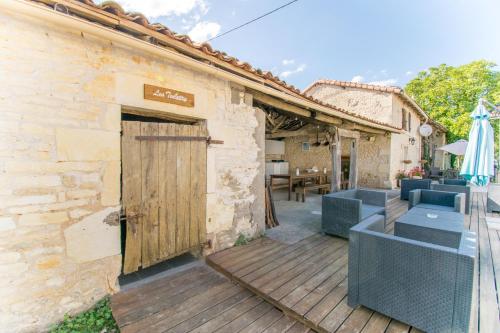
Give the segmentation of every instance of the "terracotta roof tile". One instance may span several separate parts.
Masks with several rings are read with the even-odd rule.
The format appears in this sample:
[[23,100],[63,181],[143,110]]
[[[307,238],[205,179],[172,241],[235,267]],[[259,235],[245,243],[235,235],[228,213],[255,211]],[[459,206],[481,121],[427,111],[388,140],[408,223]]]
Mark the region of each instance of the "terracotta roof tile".
[[363,89],[370,90],[385,92],[396,93],[398,94],[404,91],[402,88],[394,86],[383,86],[357,82],[343,81],[337,80],[321,79],[314,82],[304,90],[304,93],[308,93],[311,89],[319,85],[325,84],[338,86],[343,87],[350,87]]
[[[294,86],[287,83],[268,71],[264,71],[252,67],[249,63],[241,61],[234,57],[228,55],[224,52],[213,49],[209,43],[197,43],[191,40],[189,36],[175,33],[167,27],[159,23],[151,23],[143,14],[134,12],[126,12],[118,3],[111,1],[106,1],[100,4],[96,4],[91,0],[74,0],[70,1],[60,0],[27,0],[32,2],[43,3],[50,5],[57,3],[61,5],[69,4],[76,5],[82,4],[98,13],[103,11],[109,14],[117,16],[119,19],[123,19],[137,24],[147,29],[161,34],[202,52],[206,55],[214,57],[240,69],[250,74],[275,84],[280,87],[282,91],[315,103],[352,117],[397,130],[401,130],[401,128],[363,116],[357,114],[319,100],[307,95]],[[69,10],[70,14],[88,19],[85,17]],[[119,30],[125,33],[128,31]],[[108,25],[114,28],[112,25]]]

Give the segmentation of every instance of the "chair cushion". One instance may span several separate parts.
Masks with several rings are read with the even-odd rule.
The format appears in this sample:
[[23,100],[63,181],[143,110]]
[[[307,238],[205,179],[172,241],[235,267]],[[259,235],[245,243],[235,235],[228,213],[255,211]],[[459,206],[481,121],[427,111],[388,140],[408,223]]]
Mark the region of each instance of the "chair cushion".
[[417,204],[415,207],[430,209],[436,210],[447,211],[455,211],[455,209],[454,207],[438,205],[433,204],[429,204],[421,203],[422,204]]
[[376,214],[384,214],[384,207],[372,205],[364,204],[362,204],[362,208],[361,217],[362,220],[366,219],[366,218]]

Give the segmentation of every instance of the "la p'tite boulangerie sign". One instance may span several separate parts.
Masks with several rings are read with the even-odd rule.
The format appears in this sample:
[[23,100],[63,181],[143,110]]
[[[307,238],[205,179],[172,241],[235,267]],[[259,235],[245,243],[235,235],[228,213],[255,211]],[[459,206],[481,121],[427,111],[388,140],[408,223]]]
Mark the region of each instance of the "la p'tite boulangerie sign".
[[144,84],[144,99],[173,104],[188,107],[194,107],[194,95],[189,93],[179,91],[168,88],[160,87],[147,84]]

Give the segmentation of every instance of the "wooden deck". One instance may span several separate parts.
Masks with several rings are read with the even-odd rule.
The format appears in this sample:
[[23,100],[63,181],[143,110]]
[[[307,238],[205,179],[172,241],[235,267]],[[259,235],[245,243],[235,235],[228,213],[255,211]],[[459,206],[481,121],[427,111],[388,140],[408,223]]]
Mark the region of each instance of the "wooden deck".
[[160,332],[178,333],[183,332],[224,332],[228,333],[239,332],[251,333],[256,332],[275,333],[273,332],[303,333],[311,331],[306,326],[287,316],[259,297],[235,284],[225,277],[203,264],[154,281],[142,286],[112,295],[111,302],[112,313],[122,333],[145,332],[149,333]]
[[[312,332],[311,328],[319,332],[420,332],[409,326],[363,307],[351,308],[347,305],[347,241],[334,237],[315,235],[292,245],[284,244],[264,237],[246,245],[219,252],[207,258],[209,264],[227,276],[224,276],[201,264],[138,287],[121,292],[112,297],[111,304],[113,314],[122,332]],[[470,332],[500,332],[498,290],[500,283],[500,230],[487,225],[485,208],[486,198],[483,193],[473,193],[473,211],[466,219],[466,227],[478,233],[479,245]],[[388,233],[393,230],[393,221],[407,210],[407,203],[397,199],[390,202],[388,212]]]
[[[281,310],[286,314],[318,332],[419,332],[416,329],[363,307],[353,309],[347,305],[347,241],[334,237],[315,235],[292,245],[288,245],[263,238],[244,246],[232,248],[207,257],[208,264]],[[478,233],[479,242],[476,281],[474,290],[470,332],[500,332],[497,288],[500,284],[500,231],[495,229],[489,229],[485,221],[485,208],[486,198],[484,193],[473,193],[473,209],[471,215],[466,217],[466,227]],[[407,210],[407,203],[396,199],[389,202],[387,232],[392,232],[394,220]]]

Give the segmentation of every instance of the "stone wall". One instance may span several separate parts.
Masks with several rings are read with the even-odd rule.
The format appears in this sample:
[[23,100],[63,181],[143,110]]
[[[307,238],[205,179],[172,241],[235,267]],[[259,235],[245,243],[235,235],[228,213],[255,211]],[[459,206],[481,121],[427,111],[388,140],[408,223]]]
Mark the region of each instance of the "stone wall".
[[[390,138],[384,135],[373,135],[375,141],[369,141],[369,136],[362,136],[359,141],[358,150],[358,184],[365,187],[380,188],[388,187],[390,160]],[[285,139],[285,152],[284,159],[289,162],[290,170],[294,171],[297,167],[302,170],[316,166],[321,170],[325,167],[330,171],[332,167],[331,154],[327,146],[321,146],[317,147],[311,146],[310,151],[302,151],[302,142],[308,142],[312,144],[316,141],[316,136],[298,136]],[[341,142],[342,148],[342,157],[350,158],[350,146],[352,139],[346,138],[342,138]],[[320,142],[322,142],[324,137],[320,136]]]
[[[363,186],[394,188],[396,184],[395,176],[399,170],[407,171],[416,166],[420,166],[422,139],[418,131],[420,120],[416,111],[395,94],[356,88],[347,88],[324,84],[315,87],[308,93],[315,97],[329,103],[375,120],[391,124],[396,127],[402,127],[402,109],[404,108],[411,113],[411,130],[398,134],[391,134],[389,138],[377,134],[374,144],[366,143],[360,145],[360,164],[364,170],[360,168],[359,183]],[[415,144],[410,143],[411,137],[415,138]],[[404,164],[404,160],[412,162]]]
[[[230,246],[241,232],[253,236],[264,230],[264,117],[262,111],[252,108],[251,95],[243,94],[244,98],[235,98],[235,88],[228,82],[154,56],[149,56],[132,49],[76,31],[71,31],[29,18],[0,12],[0,76],[4,78],[0,96],[0,276],[0,330],[7,332],[25,332],[42,331],[68,313],[73,314],[88,308],[104,295],[118,291],[117,278],[121,269],[120,229],[116,219],[120,206],[120,122],[122,109],[153,110],[157,113],[179,114],[206,120],[209,134],[215,139],[224,140],[224,144],[209,146],[207,154],[207,232],[214,245],[211,251]],[[195,94],[195,108],[190,108],[143,100],[143,83],[167,87]]]
[[[332,85],[319,85],[310,90],[309,94],[323,101],[378,121],[394,124],[395,119],[392,113],[392,94],[383,92],[373,91],[367,91],[363,89],[353,88],[345,88]],[[379,188],[384,188],[393,187],[390,181],[391,175],[391,138],[383,135],[370,135],[376,139],[372,142],[368,141],[366,136],[359,141],[358,164],[358,182],[360,186]]]
[[[285,152],[284,159],[289,162],[290,171],[294,171],[297,167],[301,170],[312,168],[313,166],[317,166],[320,171],[325,167],[330,171],[332,167],[332,160],[331,153],[328,146],[323,145],[316,147],[312,145],[316,140],[316,135],[309,135],[302,136],[290,137],[285,139]],[[350,140],[346,139],[342,141],[342,156],[347,158],[350,154],[349,145]],[[302,151],[302,143],[309,142],[310,144],[310,151]],[[323,142],[325,139],[324,135],[319,135],[319,141]]]
[[374,138],[374,141],[370,141],[368,136],[363,135],[359,142],[358,150],[360,158],[358,165],[358,183],[360,186],[376,188],[386,188],[391,187],[390,181],[390,160],[391,156],[390,145],[391,138],[386,135],[369,135]]
[[316,98],[336,106],[356,113],[363,116],[383,122],[391,124],[393,123],[393,117],[391,113],[387,111],[392,109],[392,100],[391,93],[375,91],[368,91],[364,89],[356,88],[345,88],[332,85],[328,85],[324,84],[313,87],[308,93]]

